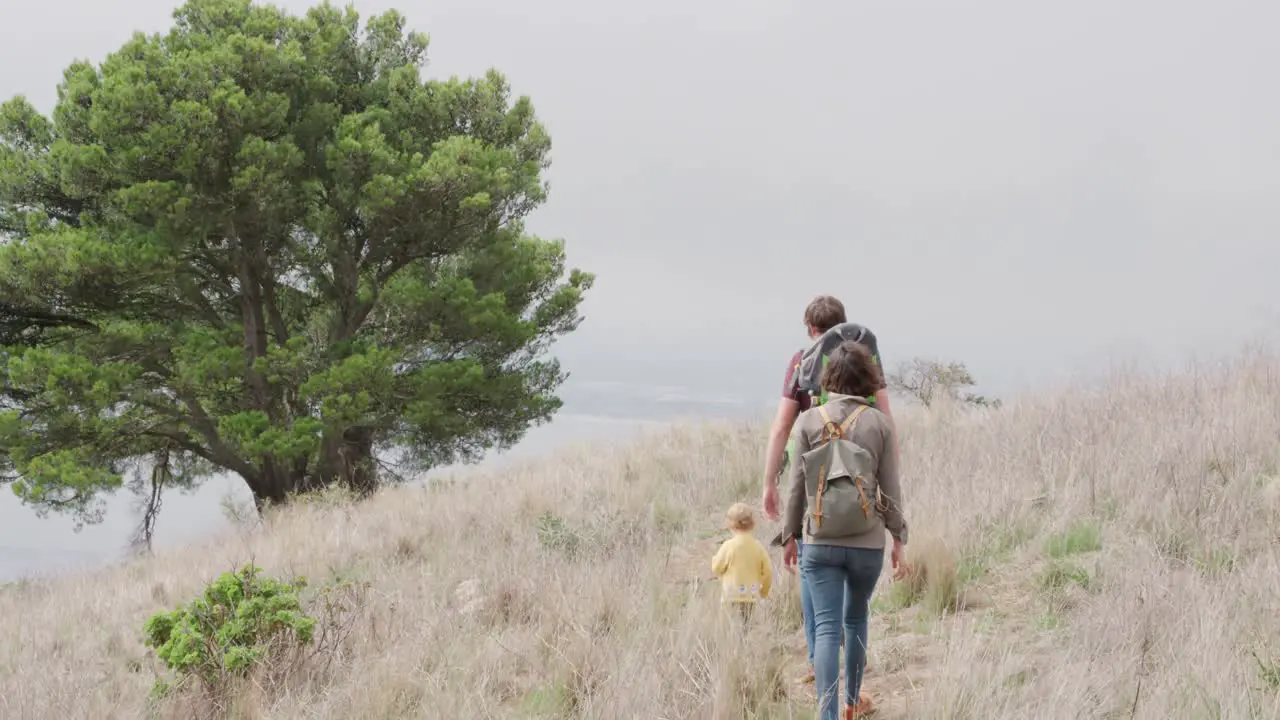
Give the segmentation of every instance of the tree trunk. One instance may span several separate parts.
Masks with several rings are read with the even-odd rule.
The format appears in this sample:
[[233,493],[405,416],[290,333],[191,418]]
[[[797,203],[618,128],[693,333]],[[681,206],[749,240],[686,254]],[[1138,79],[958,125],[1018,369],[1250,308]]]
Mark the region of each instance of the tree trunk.
[[255,479],[245,478],[254,498],[255,506],[260,516],[267,506],[287,504],[291,495],[300,489],[299,477],[294,473],[268,458],[263,461],[262,468]]
[[340,483],[362,497],[372,494],[377,489],[377,477],[373,454],[373,429],[360,426],[348,428],[340,434],[327,431],[323,441],[321,463],[319,474],[322,485]]
[[319,465],[309,473],[305,463],[286,465],[268,457],[261,460],[261,470],[250,476],[242,475],[252,493],[260,516],[267,506],[287,504],[294,495],[338,484],[351,490],[359,497],[367,497],[378,488],[378,478],[373,452],[373,429],[365,427],[351,427],[340,433],[327,430],[322,441],[321,455]]

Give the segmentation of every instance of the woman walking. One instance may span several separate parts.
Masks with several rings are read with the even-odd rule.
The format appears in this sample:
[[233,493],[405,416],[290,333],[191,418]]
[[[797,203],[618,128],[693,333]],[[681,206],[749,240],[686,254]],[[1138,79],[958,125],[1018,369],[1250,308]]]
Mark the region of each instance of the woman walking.
[[783,532],[785,566],[794,567],[797,561],[797,539],[804,541],[803,572],[807,579],[814,620],[814,673],[819,702],[819,720],[839,720],[839,655],[842,628],[845,640],[845,720],[863,717],[872,711],[871,699],[860,691],[867,645],[869,602],[883,567],[886,529],[893,539],[891,566],[899,567],[907,540],[907,526],[903,515],[893,425],[868,399],[882,386],[882,372],[865,346],[848,341],[833,352],[822,375],[822,388],[828,392],[828,402],[801,413],[792,434],[795,450],[792,465],[792,483]]

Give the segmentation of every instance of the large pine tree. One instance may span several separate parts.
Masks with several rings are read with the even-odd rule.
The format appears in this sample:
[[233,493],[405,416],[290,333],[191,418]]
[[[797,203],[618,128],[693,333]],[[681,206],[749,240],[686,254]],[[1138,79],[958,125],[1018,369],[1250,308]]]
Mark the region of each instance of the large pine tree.
[[188,483],[217,470],[238,473],[260,502],[335,483],[366,493],[380,483],[378,456],[388,448],[418,467],[476,458],[490,447],[509,445],[560,407],[555,392],[565,376],[547,346],[579,324],[578,306],[592,276],[566,269],[562,244],[527,235],[521,220],[544,199],[549,140],[526,97],[513,100],[497,72],[473,80],[423,81],[426,37],[405,31],[403,17],[392,11],[361,24],[355,12],[322,5],[300,17],[244,0],[190,0],[164,35],[137,35],[98,67],[79,61],[67,69],[51,119],[19,97],[0,107],[0,338],[0,460],[20,497],[38,507],[90,513],[99,493],[119,486],[128,471],[161,457],[174,478]]

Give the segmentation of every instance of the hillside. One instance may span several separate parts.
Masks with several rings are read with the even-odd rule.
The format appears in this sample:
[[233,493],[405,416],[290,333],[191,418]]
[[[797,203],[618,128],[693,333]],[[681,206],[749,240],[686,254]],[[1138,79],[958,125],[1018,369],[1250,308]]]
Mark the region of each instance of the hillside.
[[[763,425],[707,425],[658,433],[625,448],[589,447],[463,483],[391,490],[355,507],[335,498],[294,506],[260,527],[102,572],[18,585],[0,592],[5,631],[0,653],[0,718],[142,718],[160,665],[140,640],[146,617],[195,597],[213,577],[252,560],[270,575],[306,575],[310,603],[323,586],[345,582],[354,605],[332,654],[242,686],[227,713],[241,718],[812,718],[812,689],[793,682],[804,662],[795,581],[781,570],[780,585],[755,631],[742,640],[717,623],[716,587],[706,579],[723,511],[735,499],[757,503]],[[1248,354],[1227,365],[1160,379],[1120,378],[1086,391],[1012,401],[999,410],[967,415],[950,409],[902,414],[902,452],[913,560],[926,571],[925,587],[881,582],[872,622],[868,685],[885,718],[1280,718],[1280,384],[1280,357]],[[179,697],[154,708],[161,717],[189,717],[209,710],[208,702]],[[763,521],[756,532],[766,540],[777,528]]]

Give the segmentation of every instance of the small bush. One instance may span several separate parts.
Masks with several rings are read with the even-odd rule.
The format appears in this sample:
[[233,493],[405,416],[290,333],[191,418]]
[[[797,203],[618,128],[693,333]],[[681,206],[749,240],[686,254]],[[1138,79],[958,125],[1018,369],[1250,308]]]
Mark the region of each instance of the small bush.
[[[306,586],[303,578],[287,583],[260,574],[261,570],[251,564],[234,573],[225,573],[208,586],[200,598],[174,611],[157,613],[147,620],[143,629],[145,642],[177,677],[180,683],[195,678],[208,690],[216,692],[226,688],[228,680],[245,675],[274,652],[311,644],[318,622],[303,611],[297,594]],[[156,686],[156,695],[166,694],[170,686],[162,680]]]
[[571,556],[578,552],[582,543],[582,536],[562,518],[551,511],[545,511],[537,519],[536,528],[539,545],[546,550],[562,552]]

